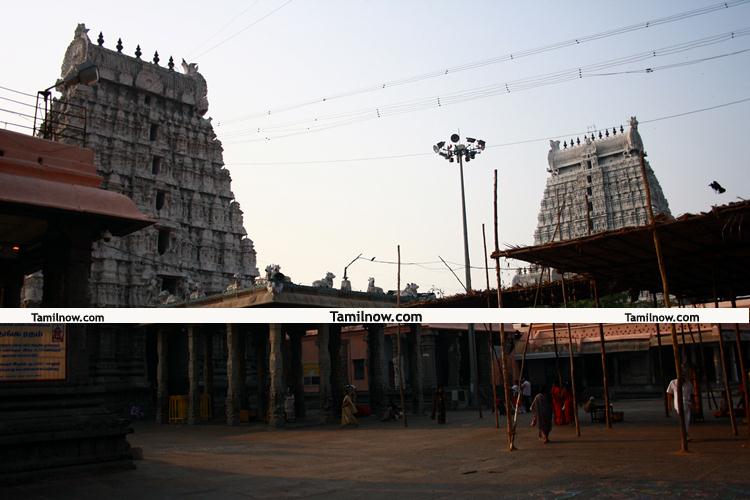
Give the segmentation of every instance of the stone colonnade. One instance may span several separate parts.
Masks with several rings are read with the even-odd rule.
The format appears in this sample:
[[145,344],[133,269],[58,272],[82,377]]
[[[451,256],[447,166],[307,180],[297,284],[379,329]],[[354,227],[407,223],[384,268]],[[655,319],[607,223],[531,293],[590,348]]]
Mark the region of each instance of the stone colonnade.
[[[248,387],[255,384],[259,390],[255,396],[259,418],[266,418],[270,426],[281,427],[285,424],[284,404],[288,388],[295,395],[295,413],[298,418],[304,418],[306,414],[302,357],[302,338],[310,328],[302,325],[247,325],[227,324],[224,328],[226,343],[226,394],[225,403],[226,421],[228,425],[239,425],[241,410],[247,409]],[[182,329],[187,341],[187,424],[196,424],[200,419],[201,395],[214,395],[214,379],[215,359],[213,353],[214,340],[221,332],[196,325],[188,325]],[[317,325],[320,415],[321,422],[336,422],[340,417],[340,408],[345,382],[341,354],[341,325]],[[370,384],[370,404],[375,414],[381,413],[387,405],[387,362],[385,358],[385,329],[383,325],[367,325],[368,360],[367,365]],[[174,328],[164,325],[157,328],[156,353],[156,423],[167,423],[169,419],[170,333]],[[415,411],[422,411],[422,374],[421,363],[411,362],[411,380],[418,380],[412,405]],[[415,340],[408,344],[413,347],[410,352],[415,361],[421,357],[418,327],[411,327]],[[257,372],[252,385],[248,383],[250,376],[247,369],[248,356],[252,356]],[[203,366],[198,365],[202,358]]]

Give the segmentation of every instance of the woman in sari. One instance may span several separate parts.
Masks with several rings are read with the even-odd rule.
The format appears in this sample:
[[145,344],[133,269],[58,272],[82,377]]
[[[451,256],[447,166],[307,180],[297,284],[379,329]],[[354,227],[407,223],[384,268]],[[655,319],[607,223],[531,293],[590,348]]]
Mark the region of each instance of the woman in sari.
[[531,409],[536,418],[537,427],[539,431],[538,436],[545,444],[549,442],[549,435],[552,425],[552,401],[551,397],[547,391],[547,387],[543,386],[541,390],[534,399],[531,405]]
[[341,420],[341,427],[352,425],[357,426],[357,419],[355,416],[357,410],[354,401],[354,390],[353,386],[347,386],[345,395],[342,403]]
[[553,410],[554,416],[554,423],[559,426],[563,424],[563,412],[562,408],[564,403],[563,394],[563,390],[557,383],[553,383],[551,391],[551,402]]

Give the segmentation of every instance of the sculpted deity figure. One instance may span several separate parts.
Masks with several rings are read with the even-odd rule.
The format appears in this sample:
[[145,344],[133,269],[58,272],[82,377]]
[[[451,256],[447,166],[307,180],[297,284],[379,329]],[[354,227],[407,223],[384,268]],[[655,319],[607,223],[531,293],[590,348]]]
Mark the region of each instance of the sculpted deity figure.
[[333,288],[333,280],[336,276],[332,273],[328,271],[323,279],[314,281],[312,284],[313,287],[322,288]]
[[266,287],[268,291],[274,294],[282,293],[284,287],[284,283],[289,282],[290,279],[280,272],[280,265],[276,264],[272,264],[265,267],[266,279]]
[[207,89],[207,84],[205,79],[199,72],[197,63],[188,63],[182,58],[182,67],[185,74],[195,80],[197,85],[195,100],[196,110],[201,117],[208,111]]
[[631,117],[629,121],[630,127],[626,134],[627,140],[627,148],[629,152],[634,149],[641,150],[643,149],[643,144],[640,135],[638,131],[638,122],[636,117]]
[[380,287],[376,287],[374,283],[375,283],[375,279],[373,277],[369,277],[371,278],[368,278],[368,284],[367,293],[376,294],[382,294],[384,293],[382,288]]
[[411,297],[415,298],[419,296],[417,291],[419,287],[417,284],[413,283],[408,283],[403,291],[399,294],[403,297]]
[[548,153],[548,157],[549,171],[554,170],[554,156],[556,152],[560,150],[560,140],[550,140],[550,149]]

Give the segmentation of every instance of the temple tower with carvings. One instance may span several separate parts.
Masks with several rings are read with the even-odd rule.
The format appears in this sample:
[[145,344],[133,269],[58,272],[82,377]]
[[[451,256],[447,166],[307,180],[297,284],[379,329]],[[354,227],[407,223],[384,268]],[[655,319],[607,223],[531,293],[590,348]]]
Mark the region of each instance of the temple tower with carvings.
[[[224,166],[221,145],[206,114],[208,107],[206,82],[195,64],[175,64],[172,57],[145,56],[135,43],[126,50],[120,39],[107,48],[102,33],[93,43],[81,23],[67,49],[60,72],[63,78],[87,62],[97,65],[100,79],[95,86],[73,85],[63,89],[61,98],[54,100],[44,126],[53,139],[93,148],[97,170],[104,180],[103,187],[129,196],[142,212],[157,222],[152,226],[120,239],[107,237],[93,246],[89,301],[93,307],[143,307],[200,297],[251,284],[258,274],[255,249],[243,226],[243,213],[232,192],[230,173]],[[88,339],[92,382],[104,385],[113,408],[121,408],[124,400],[149,404],[154,374],[155,339],[142,328],[102,325]],[[26,304],[33,304],[42,276],[27,280]]]
[[[195,64],[175,64],[172,57],[162,61],[157,53],[146,59],[139,46],[128,48],[134,55],[126,55],[121,40],[112,49],[105,48],[103,36],[92,42],[85,26],[80,24],[66,52],[61,72],[63,77],[83,63],[92,62],[99,68],[99,83],[93,86],[74,85],[64,90],[62,97],[53,104],[51,116],[69,107],[80,106],[85,110],[85,146],[95,150],[97,169],[104,179],[104,187],[124,194],[133,199],[141,211],[157,221],[155,225],[125,238],[114,238],[95,247],[91,275],[91,302],[93,306],[127,307],[149,306],[157,303],[222,292],[237,277],[247,284],[258,275],[255,250],[243,227],[243,213],[231,190],[230,173],[224,166],[221,143],[215,135],[210,118],[205,118],[208,107],[206,82]],[[76,126],[72,123],[57,124],[51,120],[61,141],[75,141]],[[57,114],[69,117],[76,113]]]
[[[648,221],[645,192],[641,173],[640,154],[644,150],[636,118],[632,117],[627,131],[622,127],[592,133],[583,138],[565,140],[561,148],[560,141],[550,141],[550,150],[548,154],[549,175],[541,204],[534,240],[536,245],[556,241],[577,238],[592,233],[618,229],[625,227],[646,225]],[[646,160],[646,167],[652,198],[652,205],[655,216],[671,216],[668,204],[653,170]]]

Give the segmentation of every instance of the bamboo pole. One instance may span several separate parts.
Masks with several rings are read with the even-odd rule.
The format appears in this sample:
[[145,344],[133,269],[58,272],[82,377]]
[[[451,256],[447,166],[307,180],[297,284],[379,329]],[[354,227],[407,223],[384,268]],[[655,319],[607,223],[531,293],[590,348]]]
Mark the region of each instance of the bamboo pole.
[[738,436],[738,430],[733,406],[733,400],[729,383],[728,372],[728,368],[722,333],[721,324],[717,323],[714,327],[717,329],[722,367],[722,375],[724,386],[724,390],[728,406],[731,430],[734,436]]
[[[652,233],[653,242],[662,285],[662,289],[664,304],[666,308],[670,308],[669,288],[664,261],[661,252],[661,246],[657,231],[653,212],[651,192],[645,165],[644,152],[640,151],[640,160],[641,172],[646,198],[646,206]],[[672,339],[674,364],[675,364],[676,377],[678,381],[676,391],[678,414],[680,425],[680,440],[682,452],[688,452],[687,431],[685,425],[685,420],[682,395],[682,369],[679,351],[677,345],[677,336],[675,324],[670,322],[670,331]]]
[[[733,436],[738,436],[738,431],[733,406],[733,400],[729,383],[727,359],[724,348],[723,336],[720,322],[713,325],[717,330],[720,355],[722,367],[722,375],[726,400],[727,401],[731,427]],[[712,284],[714,299],[714,307],[719,308],[718,292],[716,288],[715,267],[712,266]]]
[[[574,418],[577,436],[581,437],[580,429],[580,425],[578,411],[578,401],[576,391],[575,366],[573,355],[572,332],[570,323],[567,323],[569,358],[571,385],[575,406],[574,407]],[[564,307],[567,308],[567,295],[565,281],[563,272],[561,272],[562,288],[562,294]]]
[[[495,415],[495,424],[497,429],[499,429],[499,417],[497,395],[495,379],[494,350],[492,336],[492,330],[491,325],[486,325],[488,328],[488,344],[490,351],[491,385],[492,389],[493,411]],[[491,306],[489,293],[490,289],[486,237],[485,225],[483,222],[482,227],[486,281],[487,297],[487,308]]]
[[[532,329],[533,329],[533,323],[530,323],[526,338],[522,355],[521,365],[520,370],[519,379],[523,377],[525,366],[526,356],[527,352]],[[522,391],[519,383],[519,391],[514,406],[514,414],[512,430],[513,432],[513,439],[515,436],[515,432],[517,423],[518,411],[518,407],[520,403],[521,399]],[[513,446],[513,443],[510,445]]]
[[[696,383],[695,384],[698,388],[698,409],[700,412],[700,417],[705,419],[703,412],[703,400],[701,388],[701,375],[705,382],[705,388],[709,405],[709,411],[711,408],[711,401],[713,395],[710,389],[710,384],[707,372],[705,368],[705,357],[703,351],[702,335],[700,329],[700,324],[697,328],[698,344],[698,363],[700,363],[700,373],[695,374]],[[695,352],[695,337],[692,331],[692,323],[687,323],[688,333],[690,336],[693,347]]]
[[[611,429],[612,425],[610,411],[607,368],[604,329],[602,322],[598,324],[599,328],[601,360],[603,375],[603,391],[605,410],[605,420],[607,429]],[[597,308],[601,308],[600,304],[597,284],[596,280],[592,280],[592,283],[594,291],[595,304]]]
[[553,338],[555,358],[557,376],[558,380],[558,386],[562,388],[562,378],[560,366],[560,361],[558,347],[556,329],[556,325],[553,321],[552,324]]
[[[738,323],[734,324],[736,339],[736,346],[740,367],[740,377],[742,385],[745,410],[745,415],[748,432],[748,438],[750,441],[750,408],[748,404],[750,401],[748,394],[748,373],[745,366],[744,357],[742,349],[740,328]],[[732,308],[736,308],[736,297],[733,295],[731,300]]]
[[[658,349],[658,358],[659,376],[659,380],[661,387],[665,386],[662,355],[662,345],[660,329],[660,323],[655,323],[657,339]],[[668,397],[666,392],[664,392],[663,396],[665,412],[665,417],[669,419],[670,413]],[[653,300],[654,306],[656,309],[657,305],[656,293],[653,293]]]
[[702,367],[701,369],[704,375],[705,382],[706,386],[706,390],[709,396],[709,410],[713,407],[718,409],[718,405],[716,401],[708,372],[706,368],[706,357],[704,351],[705,346],[704,345],[702,337],[702,333],[700,323],[697,327],[697,331],[699,346],[699,354],[700,360]]
[[[506,359],[506,344],[507,340],[503,320],[500,323],[500,351],[501,368],[503,384],[504,402],[506,413],[506,424],[508,439],[508,452],[514,451],[514,428],[511,424],[509,409],[510,393],[509,377]],[[494,232],[495,254],[499,251],[498,207],[498,173],[496,168],[494,171]],[[495,268],[497,284],[497,290],[498,308],[503,308],[502,288],[499,256],[495,258]]]
[[[397,323],[397,358],[399,374],[399,385],[400,399],[403,418],[403,423],[405,428],[408,427],[407,413],[405,408],[404,387],[404,381],[403,364],[401,356],[401,327],[400,323]],[[400,309],[400,272],[401,268],[400,245],[397,245],[397,257],[398,255],[397,276],[396,307]]]

